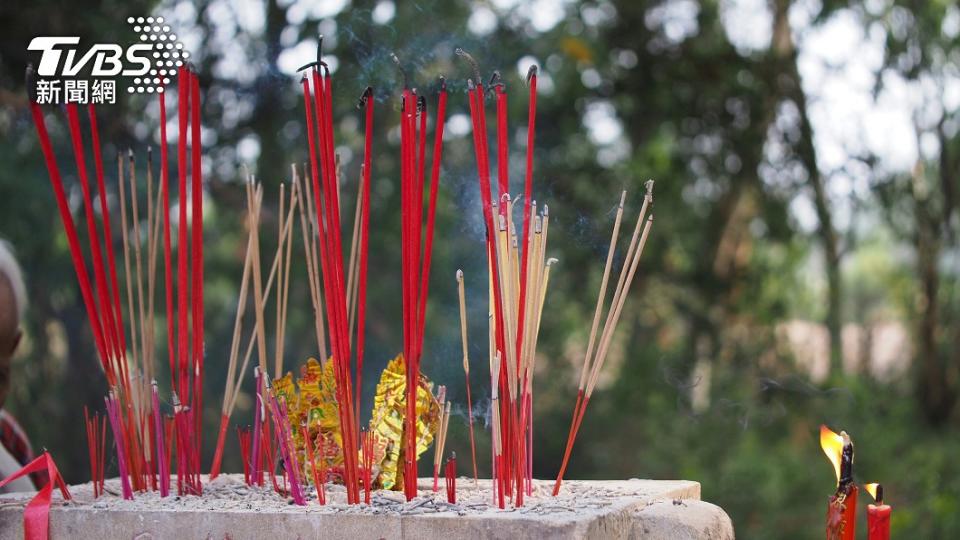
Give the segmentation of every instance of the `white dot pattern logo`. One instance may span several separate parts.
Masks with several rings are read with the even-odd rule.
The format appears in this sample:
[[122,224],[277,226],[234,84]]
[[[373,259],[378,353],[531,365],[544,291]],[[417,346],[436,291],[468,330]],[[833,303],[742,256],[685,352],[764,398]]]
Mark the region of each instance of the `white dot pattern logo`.
[[138,35],[139,41],[149,43],[154,50],[152,54],[153,62],[148,76],[134,78],[132,85],[127,87],[128,93],[163,93],[165,86],[170,84],[170,77],[176,75],[176,69],[182,66],[187,62],[190,55],[184,48],[183,44],[177,40],[177,36],[165,22],[164,17],[128,17],[127,22]]

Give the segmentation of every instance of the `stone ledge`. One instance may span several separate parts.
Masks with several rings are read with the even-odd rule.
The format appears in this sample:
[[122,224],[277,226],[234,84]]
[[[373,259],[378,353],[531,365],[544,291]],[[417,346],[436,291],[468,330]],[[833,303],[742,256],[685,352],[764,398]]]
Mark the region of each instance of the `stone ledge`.
[[[126,538],[130,539],[175,538],[245,539],[250,538],[438,539],[479,538],[518,540],[540,538],[589,538],[696,539],[723,540],[734,538],[731,521],[719,507],[700,501],[700,486],[697,482],[638,480],[616,481],[567,481],[559,498],[550,496],[551,481],[535,481],[535,489],[523,508],[500,510],[491,506],[489,479],[475,488],[471,479],[458,478],[458,505],[449,505],[443,491],[432,493],[432,479],[420,480],[421,496],[408,503],[395,492],[376,492],[370,505],[345,506],[342,486],[327,486],[329,504],[321,507],[313,498],[306,507],[298,507],[267,489],[248,488],[237,475],[225,475],[206,485],[204,497],[169,497],[161,500],[155,493],[139,494],[133,502],[109,495],[93,500],[89,484],[70,487],[76,501],[66,503],[55,496],[50,515],[50,538]],[[22,508],[32,495],[11,494],[0,496],[0,540],[22,538]],[[117,491],[116,480],[107,482],[108,491]]]

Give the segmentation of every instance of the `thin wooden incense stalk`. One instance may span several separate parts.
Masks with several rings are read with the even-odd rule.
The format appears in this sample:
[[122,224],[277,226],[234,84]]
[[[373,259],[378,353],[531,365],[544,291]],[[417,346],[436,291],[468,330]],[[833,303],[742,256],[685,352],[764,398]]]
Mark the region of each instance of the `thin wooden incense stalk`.
[[600,344],[591,366],[590,375],[583,393],[582,401],[571,425],[563,460],[552,492],[556,496],[559,492],[575,439],[583,419],[588,404],[607,353],[609,345],[638,265],[652,224],[652,216],[644,222],[645,213],[652,201],[652,192],[653,184],[650,180],[646,185],[647,191],[627,253],[601,335]]
[[[254,234],[252,262],[253,266],[254,303],[255,313],[255,331],[257,344],[258,364],[260,372],[266,375],[267,369],[264,305],[264,292],[261,274],[259,243],[259,209],[256,214],[252,227]],[[256,197],[258,202],[262,196],[261,187],[257,184],[256,191]]]
[[458,268],[456,276],[458,291],[460,321],[463,356],[463,367],[465,378],[465,385],[467,397],[469,431],[472,461],[474,476],[474,485],[478,486],[478,478],[476,460],[476,453],[472,407],[472,403],[469,372],[469,358],[467,334],[467,325],[464,282],[464,275],[462,270]]
[[[240,382],[235,380],[241,333],[241,324],[246,305],[252,263],[253,223],[253,203],[250,192],[247,188],[247,213],[248,237],[244,260],[243,270],[232,339],[223,402],[221,409],[221,422],[213,460],[210,471],[211,480],[219,476],[226,434],[234,398],[233,394],[238,391]],[[243,374],[241,370],[240,376],[242,381]]]
[[[124,262],[124,274],[126,285],[128,311],[128,315],[132,317],[134,313],[133,275],[131,269],[127,213],[126,190],[125,188],[126,178],[123,165],[124,161],[122,154],[118,152],[118,189],[120,201],[121,217],[121,227]],[[131,331],[131,343],[132,347],[131,351],[136,364],[137,353],[138,349],[137,344],[137,334],[135,330],[135,322],[131,319],[129,323]]]
[[[280,272],[279,271],[280,263],[283,258],[284,254],[283,246],[278,246],[264,287],[260,302],[260,306],[265,306],[269,302],[274,280]],[[248,365],[255,344],[259,344],[259,340],[260,332],[258,326],[252,334],[248,343],[240,373],[244,373]],[[286,217],[281,216],[281,225],[280,229],[282,238],[287,238],[292,228],[293,221],[293,215],[296,210],[296,205],[291,204],[290,208],[287,211]],[[261,185],[259,197],[262,199],[262,187]],[[278,336],[281,328],[277,328]],[[283,295],[278,293],[278,297]],[[254,271],[258,269],[255,266]]]
[[433,474],[434,478],[433,485],[433,493],[438,491],[440,464],[442,460],[442,434],[444,431],[445,421],[444,410],[446,395],[446,387],[442,385],[438,388],[437,401],[439,405],[439,415],[437,432],[435,437],[434,454],[434,464]]
[[351,344],[356,312],[356,308],[355,303],[356,299],[357,273],[358,269],[357,258],[360,235],[359,227],[362,209],[363,166],[361,163],[361,179],[358,183],[352,232],[347,277],[347,296],[348,318],[348,327],[350,334]]
[[294,218],[293,214],[296,210],[296,194],[297,186],[292,183],[289,204],[290,209],[290,214],[287,219],[286,228],[287,230],[284,242],[284,246],[286,249],[286,259],[284,263],[284,271],[282,295],[283,300],[282,307],[282,316],[278,330],[279,354],[278,356],[282,366],[282,359],[284,358],[285,346],[286,327],[289,299],[290,267],[291,268],[293,224]]
[[284,259],[280,254],[284,253],[284,241],[286,237],[284,213],[285,201],[285,184],[281,181],[278,202],[279,209],[277,214],[280,220],[278,228],[277,255],[278,269],[277,273],[279,277],[276,282],[275,311],[276,319],[275,325],[276,333],[275,337],[274,360],[274,379],[279,379],[282,375],[281,340],[280,329],[282,321],[284,268],[283,265]]
[[155,304],[157,249],[160,219],[156,206],[161,199],[160,184],[157,185],[156,198],[153,194],[154,185],[152,147],[148,147],[147,158],[147,221],[148,225],[147,250],[147,310],[146,333],[145,337],[146,343],[144,347],[148,357],[146,364],[149,368],[149,372],[144,375],[148,380],[152,380],[156,377],[155,370],[155,330],[154,326],[155,318]]
[[[132,150],[129,150],[128,155],[130,164],[129,169],[130,191],[134,232],[135,237],[133,243],[134,251],[137,303],[139,317],[135,317],[132,308],[129,314],[131,325],[131,338],[139,332],[139,338],[133,342],[140,344],[140,353],[133,356],[140,359],[142,372],[146,377],[151,373],[147,363],[147,352],[145,346],[146,322],[146,313],[144,303],[143,270],[141,248],[139,205],[136,177]],[[139,320],[139,331],[136,327],[134,320]]]
[[[314,249],[315,243],[311,241],[312,235],[312,229],[308,222],[312,219],[312,213],[308,203],[305,205],[303,192],[308,189],[309,183],[305,182],[306,188],[297,190],[297,198],[300,209],[300,216],[302,235],[311,301],[314,314],[314,326],[317,342],[319,357],[321,364],[325,364],[327,359],[322,310],[320,305],[319,290],[316,273],[318,272],[315,250]],[[296,166],[292,164],[294,182],[300,186]],[[310,201],[309,192],[306,196],[306,200]]]
[[[626,191],[623,191],[619,202],[609,245],[599,292],[592,322],[586,351],[581,369],[576,401],[571,421],[570,432],[572,433],[581,407],[588,376],[590,369],[601,315],[603,311],[609,276],[616,247],[623,211]],[[568,437],[568,447],[573,441]]]

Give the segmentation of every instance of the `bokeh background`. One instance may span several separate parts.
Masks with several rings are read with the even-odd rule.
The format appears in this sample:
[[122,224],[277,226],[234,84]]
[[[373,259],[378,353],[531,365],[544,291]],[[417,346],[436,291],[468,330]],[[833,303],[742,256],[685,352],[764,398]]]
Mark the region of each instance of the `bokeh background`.
[[[266,185],[266,231],[275,230],[278,185],[307,154],[296,67],[312,59],[319,32],[334,73],[337,145],[344,164],[344,207],[352,209],[363,133],[356,100],[368,83],[376,88],[368,352],[363,381],[371,381],[401,346],[399,291],[398,93],[403,83],[389,56],[396,52],[416,85],[435,102],[438,75],[445,75],[451,87],[423,370],[450,389],[458,414],[447,446],[468,456],[454,273],[466,271],[477,422],[485,423],[486,300],[482,226],[465,88],[470,69],[452,53],[460,45],[475,54],[485,74],[501,69],[510,98],[510,168],[515,191],[522,177],[527,99],[522,77],[532,62],[541,67],[534,191],[551,208],[550,256],[557,257],[541,333],[535,394],[535,476],[550,479],[558,469],[618,194],[628,189],[628,217],[640,207],[643,180],[655,178],[655,225],[602,379],[575,448],[567,478],[685,478],[702,482],[704,498],[725,508],[742,538],[814,538],[822,535],[826,499],[834,488],[833,472],[818,446],[818,424],[849,431],[857,444],[856,479],[884,483],[898,538],[960,537],[960,439],[957,435],[960,382],[960,255],[958,251],[960,179],[958,36],[960,11],[952,1],[833,0],[489,1],[209,0],[203,1],[34,0],[0,5],[0,235],[13,243],[26,272],[30,297],[25,343],[15,360],[8,408],[21,420],[37,447],[49,448],[71,483],[89,479],[81,406],[101,407],[105,388],[23,90],[27,43],[36,35],[80,35],[84,44],[133,41],[126,16],[163,15],[194,57],[203,94],[207,300],[206,463],[212,450],[243,257],[241,165],[249,166]],[[156,97],[121,93],[118,105],[100,108],[105,157],[132,147],[143,172],[147,146],[158,144]],[[285,365],[293,370],[315,351],[304,267],[296,263]],[[62,113],[50,107],[47,118],[78,218],[83,214]],[[238,447],[229,438],[226,470],[239,470]],[[234,420],[249,423],[250,400],[244,393]],[[488,456],[489,435],[483,431],[477,454]],[[264,234],[264,251],[272,252],[275,234]],[[363,389],[368,411],[373,388]]]

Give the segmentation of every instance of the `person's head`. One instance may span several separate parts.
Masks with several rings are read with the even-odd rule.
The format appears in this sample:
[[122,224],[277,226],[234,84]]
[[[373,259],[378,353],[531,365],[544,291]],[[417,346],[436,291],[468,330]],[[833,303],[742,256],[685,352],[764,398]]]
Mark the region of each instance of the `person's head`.
[[26,306],[26,290],[19,264],[14,256],[8,243],[0,238],[0,408],[4,403],[8,394],[10,379],[10,367],[11,359],[19,344],[22,335],[21,322]]

